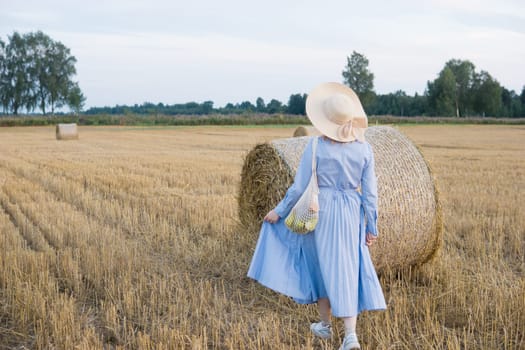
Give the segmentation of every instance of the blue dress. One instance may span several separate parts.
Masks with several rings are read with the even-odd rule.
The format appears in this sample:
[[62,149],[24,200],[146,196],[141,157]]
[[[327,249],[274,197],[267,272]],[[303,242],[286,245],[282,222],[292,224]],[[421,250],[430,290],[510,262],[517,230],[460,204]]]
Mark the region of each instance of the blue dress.
[[[274,224],[263,222],[253,257],[248,272],[248,277],[253,278],[266,287],[291,297],[298,303],[314,303],[320,298],[329,298],[334,317],[352,317],[365,310],[379,310],[387,308],[383,293],[365,241],[367,232],[377,235],[377,182],[374,170],[374,158],[371,146],[367,142],[335,143],[320,137],[316,152],[318,184],[320,189],[319,200],[319,220],[314,232],[304,235],[299,235],[288,230],[284,223],[284,219],[306,188],[312,173],[312,139],[306,147],[300,162],[292,185],[281,202],[276,206],[275,210],[281,219]],[[360,186],[362,195],[357,191]]]

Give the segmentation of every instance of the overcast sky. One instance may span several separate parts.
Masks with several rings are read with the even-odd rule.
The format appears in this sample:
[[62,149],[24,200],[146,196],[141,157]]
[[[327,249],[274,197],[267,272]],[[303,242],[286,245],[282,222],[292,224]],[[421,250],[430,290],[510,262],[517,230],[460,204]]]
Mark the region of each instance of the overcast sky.
[[4,41],[15,31],[22,33],[40,30],[70,48],[77,61],[77,80],[87,100],[85,107],[151,102],[168,104],[212,100],[218,108],[229,102],[255,101],[259,95],[268,103],[273,97],[286,104],[291,93],[307,93],[320,82],[331,81],[343,82],[341,73],[353,51],[363,54],[370,60],[369,68],[375,75],[375,91],[381,94],[403,90],[411,95],[424,92],[428,80],[434,80],[448,59],[455,58],[472,61],[478,71],[486,70],[506,88],[520,93],[525,83],[525,0],[421,0],[381,1],[377,0],[353,1],[268,0],[255,2],[247,0],[115,0],[0,0],[0,36]]

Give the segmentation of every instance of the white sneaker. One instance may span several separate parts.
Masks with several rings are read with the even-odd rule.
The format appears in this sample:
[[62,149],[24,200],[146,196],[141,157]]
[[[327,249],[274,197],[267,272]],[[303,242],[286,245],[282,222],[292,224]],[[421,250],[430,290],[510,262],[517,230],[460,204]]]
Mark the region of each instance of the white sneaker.
[[339,349],[340,350],[360,349],[360,346],[356,333],[350,333],[344,337],[343,343]]
[[310,328],[313,334],[318,337],[325,339],[331,338],[332,334],[331,324],[326,324],[321,321],[321,322],[311,324]]

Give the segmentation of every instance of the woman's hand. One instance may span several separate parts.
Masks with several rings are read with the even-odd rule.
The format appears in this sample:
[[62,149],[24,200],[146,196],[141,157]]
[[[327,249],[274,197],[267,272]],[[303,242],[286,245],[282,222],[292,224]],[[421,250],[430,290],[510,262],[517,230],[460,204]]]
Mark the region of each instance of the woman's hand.
[[269,212],[268,212],[264,218],[264,221],[266,221],[273,224],[274,223],[276,223],[280,218],[280,217],[273,209]]
[[377,236],[372,235],[371,233],[367,233],[366,236],[366,245],[370,247],[370,246],[374,244],[377,239]]

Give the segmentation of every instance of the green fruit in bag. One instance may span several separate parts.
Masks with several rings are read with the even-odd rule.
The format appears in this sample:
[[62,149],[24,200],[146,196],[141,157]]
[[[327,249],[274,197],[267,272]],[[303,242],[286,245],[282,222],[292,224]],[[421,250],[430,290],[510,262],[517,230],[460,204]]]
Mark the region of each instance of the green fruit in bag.
[[316,217],[312,217],[312,218],[305,222],[304,226],[307,231],[313,231],[315,228],[318,221],[318,218]]
[[290,215],[286,218],[285,223],[288,227],[292,227],[294,222],[295,222],[295,215],[292,211],[292,213],[290,213]]

